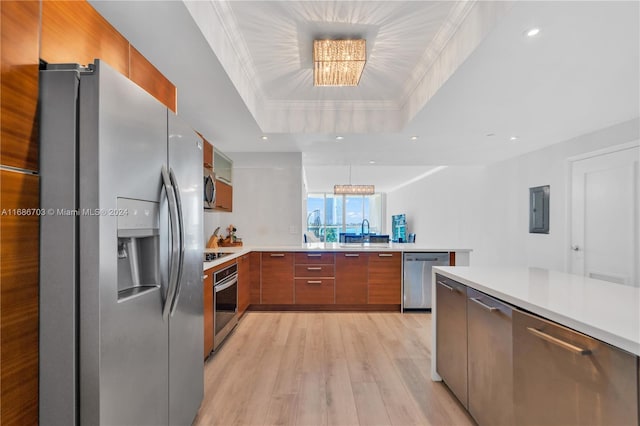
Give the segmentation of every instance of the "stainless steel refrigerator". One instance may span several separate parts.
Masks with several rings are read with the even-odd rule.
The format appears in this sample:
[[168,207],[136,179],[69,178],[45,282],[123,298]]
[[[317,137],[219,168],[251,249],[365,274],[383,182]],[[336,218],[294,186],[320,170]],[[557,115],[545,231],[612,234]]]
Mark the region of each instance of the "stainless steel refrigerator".
[[40,273],[40,423],[47,425],[189,425],[196,415],[203,396],[202,203],[202,142],[192,129],[148,93],[100,60],[85,69],[75,65],[48,65],[40,74],[40,170],[41,176]]

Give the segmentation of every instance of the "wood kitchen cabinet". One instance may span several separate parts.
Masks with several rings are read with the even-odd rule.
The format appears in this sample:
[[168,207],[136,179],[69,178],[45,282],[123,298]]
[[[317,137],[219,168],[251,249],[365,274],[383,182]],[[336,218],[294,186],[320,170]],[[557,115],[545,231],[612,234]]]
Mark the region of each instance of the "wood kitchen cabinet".
[[250,304],[251,282],[250,271],[250,254],[246,254],[238,258],[238,315],[242,316]]
[[366,305],[368,300],[368,253],[341,252],[336,254],[335,265],[335,303],[345,305]]
[[471,288],[467,288],[467,324],[468,362],[467,366],[468,378],[468,410],[480,426],[508,426],[521,423],[515,423],[513,404],[513,367],[512,344],[512,307]]
[[200,136],[203,140],[203,167],[209,169],[213,170],[213,146],[203,137],[199,133]]
[[259,305],[261,302],[261,252],[251,252],[249,255],[249,269],[250,291],[250,305]]
[[369,254],[368,269],[368,304],[386,304],[401,305],[402,279],[401,271],[402,269],[402,252],[378,252]]
[[464,285],[440,275],[436,275],[436,307],[437,311],[436,330],[436,368],[438,373],[464,407],[468,409],[467,346],[467,289]]
[[335,300],[335,257],[334,253],[300,252],[295,253],[295,304],[306,304],[321,305],[334,304]]
[[206,359],[213,350],[214,325],[213,310],[213,279],[214,269],[212,268],[205,271],[205,277],[203,280],[203,291],[204,313],[204,358]]
[[233,191],[232,186],[226,183],[216,179],[216,194],[215,209],[224,211],[228,212],[232,212],[233,200]]
[[582,425],[638,425],[638,377],[636,371],[639,358],[630,353],[551,321],[514,309],[513,314],[513,357],[515,417],[514,425],[550,425],[575,426]]
[[294,304],[294,253],[286,252],[261,252],[261,304]]

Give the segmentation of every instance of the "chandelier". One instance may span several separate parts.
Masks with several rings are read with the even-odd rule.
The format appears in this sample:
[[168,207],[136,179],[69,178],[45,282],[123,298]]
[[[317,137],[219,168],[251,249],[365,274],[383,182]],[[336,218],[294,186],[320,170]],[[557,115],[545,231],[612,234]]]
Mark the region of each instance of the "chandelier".
[[343,195],[373,195],[375,192],[375,185],[351,185],[351,165],[349,165],[349,184],[334,185],[334,194]]
[[314,62],[314,86],[357,86],[360,80],[366,60],[366,41],[363,39],[355,40],[314,40],[313,56]]

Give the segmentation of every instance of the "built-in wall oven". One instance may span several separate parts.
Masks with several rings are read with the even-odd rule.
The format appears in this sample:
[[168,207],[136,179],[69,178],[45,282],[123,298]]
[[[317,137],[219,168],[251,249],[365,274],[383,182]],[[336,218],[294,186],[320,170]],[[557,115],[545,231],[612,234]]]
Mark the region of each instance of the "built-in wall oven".
[[238,321],[238,305],[237,301],[238,293],[238,273],[237,264],[235,263],[223,269],[214,274],[214,293],[213,297],[214,317],[214,350],[220,345],[225,338],[234,328]]

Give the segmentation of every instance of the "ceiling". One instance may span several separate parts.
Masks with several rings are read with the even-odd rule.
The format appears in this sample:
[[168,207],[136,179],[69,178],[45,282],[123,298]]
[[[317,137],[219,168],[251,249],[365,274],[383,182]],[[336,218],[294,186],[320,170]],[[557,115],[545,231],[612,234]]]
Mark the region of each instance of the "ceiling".
[[[218,1],[214,2],[91,1],[92,5],[178,87],[178,113],[224,152],[301,152],[310,190],[327,190],[332,177],[344,181],[348,164],[354,165],[353,176],[361,175],[380,188],[392,188],[439,165],[477,165],[500,161],[640,116],[640,11],[639,2],[583,1],[553,2],[349,1]],[[369,58],[358,88],[313,88],[310,43],[315,36],[365,36]],[[528,38],[523,33],[534,26],[541,29],[539,36]]]

